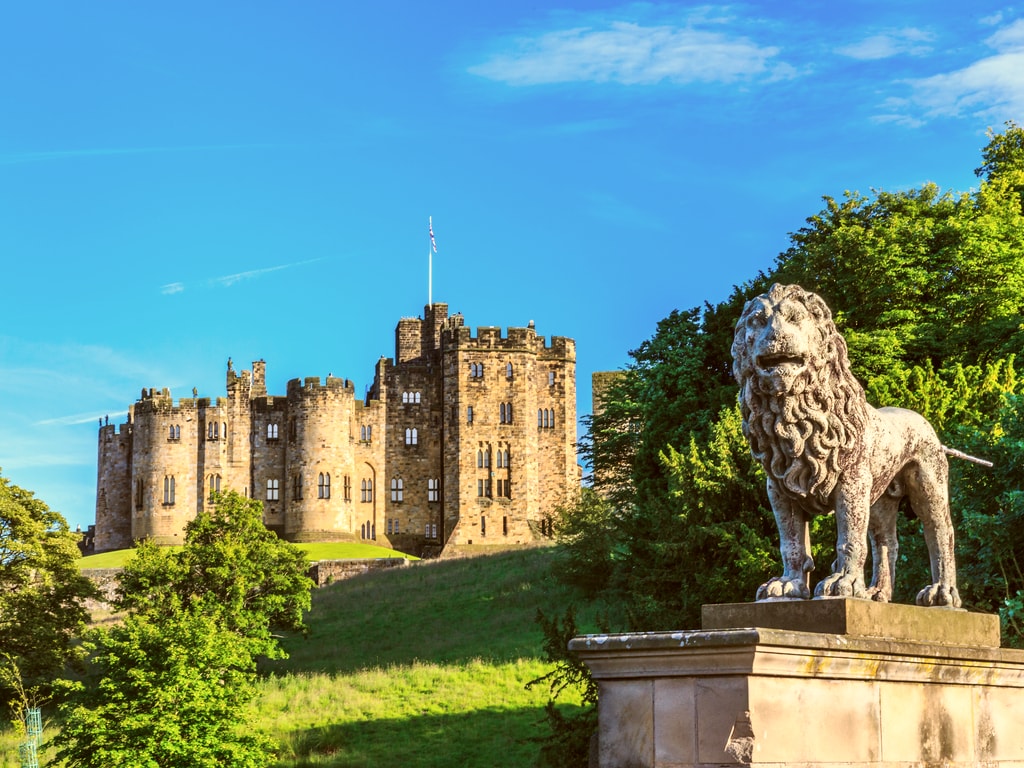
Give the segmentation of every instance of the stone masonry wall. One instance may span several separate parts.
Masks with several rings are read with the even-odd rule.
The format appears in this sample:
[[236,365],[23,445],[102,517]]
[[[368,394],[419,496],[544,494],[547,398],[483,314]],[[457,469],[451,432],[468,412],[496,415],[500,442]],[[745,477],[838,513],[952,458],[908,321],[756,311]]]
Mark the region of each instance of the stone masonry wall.
[[380,358],[366,399],[356,399],[352,382],[333,377],[290,380],[285,397],[267,395],[265,362],[254,361],[252,370],[236,373],[228,360],[226,398],[182,398],[176,405],[168,390],[144,390],[119,434],[113,426],[101,427],[97,478],[97,551],[111,550],[141,537],[174,544],[182,539],[185,524],[210,503],[210,491],[233,489],[264,502],[264,524],[291,541],[344,539],[367,540],[413,553],[437,552],[447,544],[527,544],[536,539],[546,518],[579,491],[580,473],[576,461],[575,344],[570,338],[538,336],[534,328],[479,327],[475,335],[460,315],[449,316],[446,304],[425,307],[423,318],[403,318],[397,325],[395,359]]

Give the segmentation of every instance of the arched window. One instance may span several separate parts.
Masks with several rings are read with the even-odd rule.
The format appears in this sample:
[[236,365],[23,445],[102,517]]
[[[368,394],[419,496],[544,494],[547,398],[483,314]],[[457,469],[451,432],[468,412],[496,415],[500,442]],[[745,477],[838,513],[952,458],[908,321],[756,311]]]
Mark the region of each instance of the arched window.
[[218,474],[211,474],[208,478],[208,487],[209,499],[212,503],[214,500],[215,494],[219,493],[221,489],[221,476]]
[[373,499],[373,483],[372,479],[363,479],[361,482],[361,502],[368,503],[372,503]]
[[274,423],[267,424],[267,440],[277,440],[279,435],[278,424]]
[[318,478],[318,499],[330,499],[330,482],[331,482],[329,473],[319,473]]
[[172,476],[165,476],[164,480],[163,497],[163,503],[166,505],[173,505],[175,502],[175,478]]
[[513,379],[513,366],[511,362],[506,363],[506,379]]
[[405,431],[405,445],[418,445],[418,428],[407,428]]
[[538,427],[541,428],[544,426],[544,412],[542,409],[538,409]]
[[510,468],[510,451],[506,448],[504,451],[504,466],[506,469]]
[[391,483],[391,502],[402,502],[404,497],[404,483],[402,478],[392,478]]

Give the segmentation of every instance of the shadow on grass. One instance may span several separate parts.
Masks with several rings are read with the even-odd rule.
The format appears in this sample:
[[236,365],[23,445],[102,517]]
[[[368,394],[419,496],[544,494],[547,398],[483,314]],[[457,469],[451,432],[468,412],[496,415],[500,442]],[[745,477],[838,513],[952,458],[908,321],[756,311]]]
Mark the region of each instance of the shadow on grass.
[[547,735],[548,728],[542,706],[516,709],[493,708],[448,715],[425,714],[404,719],[388,719],[321,726],[282,735],[283,753],[275,768],[305,768],[311,766],[334,766],[347,768],[378,766],[402,766],[406,768],[490,768],[494,766],[526,768],[535,764],[540,751],[540,739]]
[[430,562],[360,576],[314,591],[312,612],[307,616],[308,635],[285,637],[283,645],[291,659],[263,666],[264,671],[280,674],[310,672],[345,673],[367,668],[409,664],[419,659],[443,664],[481,658],[498,661],[542,657],[543,635],[535,620],[539,608],[551,615],[561,615],[570,596],[550,575],[552,550],[532,549],[450,561]]

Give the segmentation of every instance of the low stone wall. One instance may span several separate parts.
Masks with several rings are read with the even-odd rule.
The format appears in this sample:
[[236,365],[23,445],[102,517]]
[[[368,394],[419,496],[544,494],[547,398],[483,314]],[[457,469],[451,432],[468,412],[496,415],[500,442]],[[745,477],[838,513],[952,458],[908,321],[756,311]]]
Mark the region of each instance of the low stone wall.
[[335,560],[323,560],[312,563],[309,569],[308,574],[316,586],[324,586],[345,579],[388,568],[407,566],[410,561],[401,557],[388,558]]
[[[406,566],[411,562],[407,559],[400,557],[394,558],[323,560],[311,563],[307,573],[317,587],[328,585],[337,581],[389,568]],[[82,569],[81,574],[90,579],[98,589],[101,595],[99,600],[88,601],[87,607],[92,611],[99,610],[109,610],[118,585],[117,578],[121,568],[107,568],[105,569]]]

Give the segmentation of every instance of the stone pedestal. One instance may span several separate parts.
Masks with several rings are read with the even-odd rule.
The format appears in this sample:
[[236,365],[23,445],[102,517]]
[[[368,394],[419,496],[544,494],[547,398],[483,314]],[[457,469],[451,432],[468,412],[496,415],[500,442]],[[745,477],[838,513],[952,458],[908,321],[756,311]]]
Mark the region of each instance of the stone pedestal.
[[836,599],[705,606],[701,631],[590,636],[573,639],[569,647],[580,655],[599,684],[599,768],[691,768],[730,765],[822,766],[837,767],[983,766],[1024,768],[1024,651],[999,649],[998,617],[942,609],[872,603],[861,600]]

